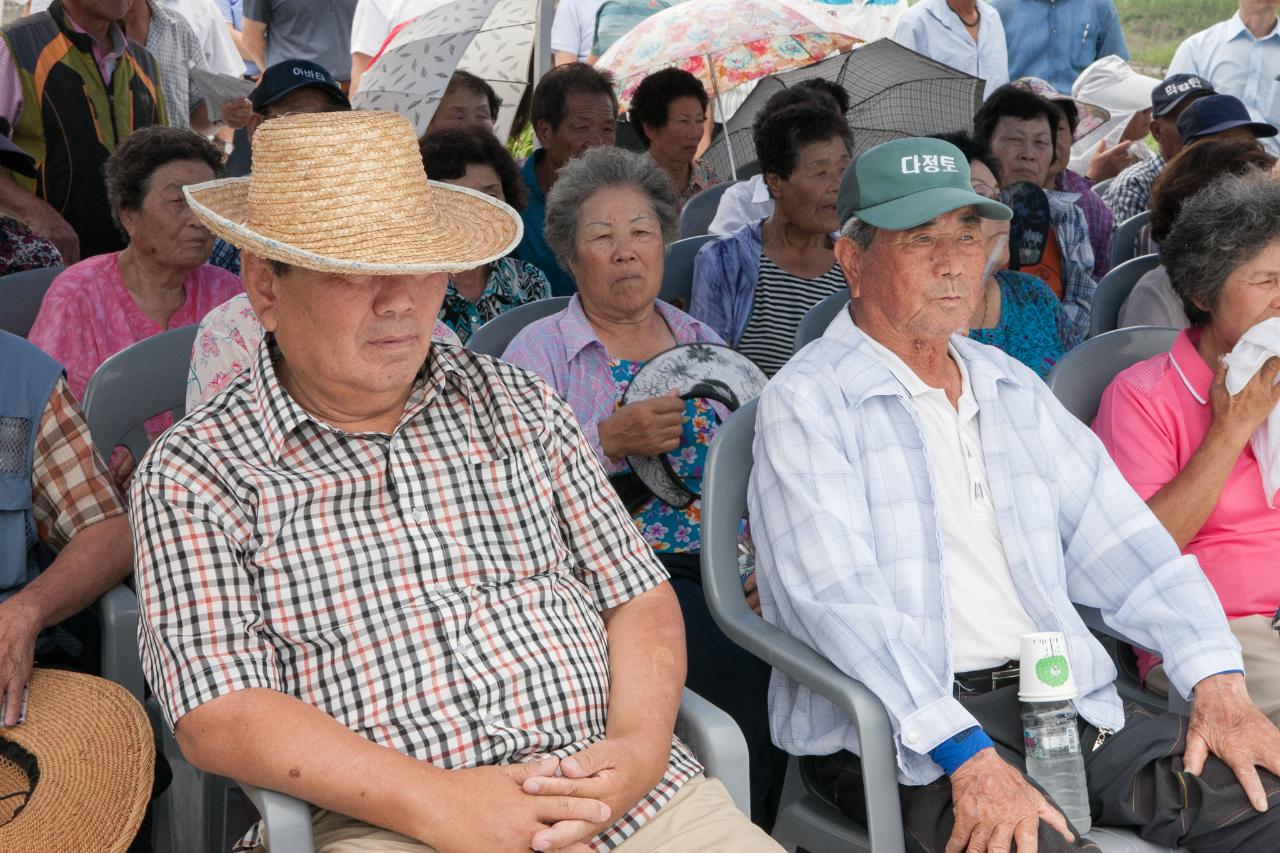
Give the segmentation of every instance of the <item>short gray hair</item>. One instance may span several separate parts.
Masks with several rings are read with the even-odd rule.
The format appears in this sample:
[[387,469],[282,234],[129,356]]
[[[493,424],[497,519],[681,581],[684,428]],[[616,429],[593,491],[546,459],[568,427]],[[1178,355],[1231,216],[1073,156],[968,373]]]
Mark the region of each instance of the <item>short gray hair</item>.
[[1174,291],[1181,299],[1192,326],[1206,325],[1217,305],[1227,278],[1242,265],[1246,264],[1280,236],[1280,183],[1265,173],[1255,171],[1239,176],[1225,176],[1211,183],[1186,201],[1166,238],[1160,242],[1160,257]]
[[870,248],[878,229],[853,215],[846,221],[840,231],[840,236],[851,239],[860,249],[864,251]]
[[576,240],[580,208],[586,200],[600,190],[610,187],[632,187],[648,197],[658,218],[664,243],[674,242],[678,234],[678,198],[669,178],[649,157],[610,146],[592,148],[564,166],[547,198],[544,237],[560,263],[567,271],[571,262],[576,262]]

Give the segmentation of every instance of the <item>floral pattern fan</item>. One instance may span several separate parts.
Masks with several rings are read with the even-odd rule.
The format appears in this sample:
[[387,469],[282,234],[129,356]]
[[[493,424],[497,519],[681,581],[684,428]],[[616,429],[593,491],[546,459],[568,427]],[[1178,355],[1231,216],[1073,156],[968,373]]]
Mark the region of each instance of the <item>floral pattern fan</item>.
[[[720,344],[694,343],[676,346],[650,359],[631,381],[622,400],[623,405],[666,395],[675,391],[681,399],[703,398],[718,402],[731,412],[761,395],[768,378],[754,362],[731,348]],[[656,457],[627,456],[627,462],[638,477],[655,495],[669,505],[678,508],[686,507],[700,496],[687,489],[665,455]]]

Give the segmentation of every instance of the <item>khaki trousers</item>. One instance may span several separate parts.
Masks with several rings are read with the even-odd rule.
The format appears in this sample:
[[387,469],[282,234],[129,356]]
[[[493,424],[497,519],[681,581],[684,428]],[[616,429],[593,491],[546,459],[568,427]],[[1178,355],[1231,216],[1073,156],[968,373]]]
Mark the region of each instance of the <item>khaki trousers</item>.
[[[1229,626],[1241,644],[1246,676],[1246,684],[1250,697],[1273,723],[1280,727],[1280,633],[1270,627],[1271,618],[1260,614],[1228,620]],[[1145,686],[1160,695],[1167,696],[1170,688],[1167,676],[1162,665],[1157,665],[1148,673]]]
[[[674,798],[650,821],[616,849],[620,853],[704,853],[778,853],[783,849],[736,808],[723,785],[719,781],[699,775],[684,785]],[[316,809],[313,821],[316,853],[435,853],[434,849],[406,836],[370,825],[336,813]],[[270,846],[257,848],[254,853],[266,853]]]

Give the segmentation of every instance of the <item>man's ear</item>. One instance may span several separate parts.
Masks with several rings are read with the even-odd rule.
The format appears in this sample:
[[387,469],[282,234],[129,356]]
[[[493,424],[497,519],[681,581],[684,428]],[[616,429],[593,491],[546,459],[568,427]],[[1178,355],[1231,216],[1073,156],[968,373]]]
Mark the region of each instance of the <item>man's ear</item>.
[[266,260],[245,250],[241,255],[241,276],[248,298],[264,329],[269,332],[275,332],[277,327],[280,281]]
[[245,127],[246,135],[251,145],[254,134],[259,126],[266,120],[264,116],[254,111],[250,117]]
[[850,293],[851,299],[857,299],[860,295],[860,282],[861,268],[864,252],[856,242],[848,237],[841,236],[836,241],[834,248],[835,257],[839,263]]

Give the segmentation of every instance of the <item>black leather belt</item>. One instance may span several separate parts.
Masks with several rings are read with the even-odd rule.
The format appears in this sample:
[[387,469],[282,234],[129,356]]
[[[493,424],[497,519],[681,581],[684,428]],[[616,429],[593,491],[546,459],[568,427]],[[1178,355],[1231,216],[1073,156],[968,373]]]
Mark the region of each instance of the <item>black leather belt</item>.
[[1008,685],[1017,683],[1020,676],[1020,666],[1018,661],[1009,661],[996,667],[988,669],[956,673],[954,677],[953,694],[956,698],[984,694]]

